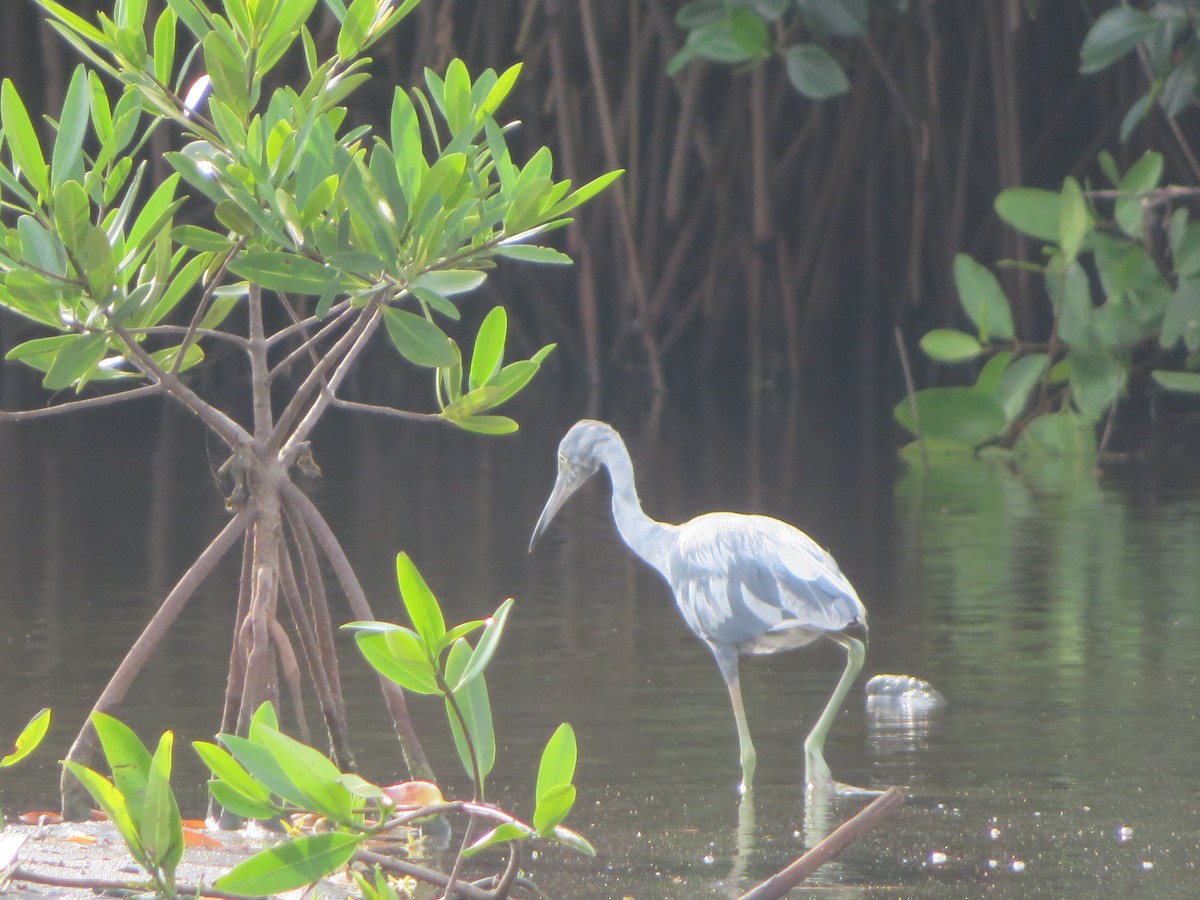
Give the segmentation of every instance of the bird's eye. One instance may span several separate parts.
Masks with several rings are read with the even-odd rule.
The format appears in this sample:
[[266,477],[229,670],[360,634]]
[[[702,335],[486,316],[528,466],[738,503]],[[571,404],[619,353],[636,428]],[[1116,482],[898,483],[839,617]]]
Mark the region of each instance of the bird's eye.
[[562,453],[559,453],[558,458],[558,465],[560,470],[568,468],[568,463],[566,455]]

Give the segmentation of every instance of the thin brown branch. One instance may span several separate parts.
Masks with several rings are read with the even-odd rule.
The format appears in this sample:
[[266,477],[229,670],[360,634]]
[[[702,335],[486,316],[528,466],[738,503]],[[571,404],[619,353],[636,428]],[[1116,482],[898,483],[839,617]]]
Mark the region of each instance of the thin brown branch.
[[437,413],[420,413],[408,411],[393,407],[346,400],[331,395],[330,403],[332,407],[346,410],[364,412],[415,421],[436,421],[450,424]]
[[335,376],[331,376],[327,385],[325,378],[336,365],[343,377],[348,368],[340,365],[345,360],[352,362],[369,340],[382,318],[381,300],[377,297],[366,308],[362,309],[352,326],[330,349],[295,392],[291,400],[277,419],[267,443],[269,449],[279,452],[282,459],[302,443],[328,404],[329,391],[336,391]]
[[[301,519],[319,543],[341,584],[354,616],[361,620],[371,620],[375,618],[366,595],[343,549],[326,521],[314,504],[298,487],[289,481],[280,486],[282,498],[293,514]],[[379,680],[391,713],[410,772],[414,778],[435,781],[432,768],[421,746],[408,713],[405,695],[398,685],[380,676]]]
[[892,786],[868,805],[788,866],[741,896],[738,900],[777,900],[826,862],[837,856],[844,848],[880,823],[905,801],[905,795],[899,788]]
[[[8,877],[12,880],[71,890],[89,890],[98,894],[110,892],[117,895],[136,894],[144,894],[149,887],[147,883],[134,880],[124,881],[108,879],[66,876],[34,871],[25,867],[17,867]],[[222,900],[242,900],[243,895],[227,893],[204,884],[176,883],[175,887],[180,897],[215,898]]]
[[13,411],[0,411],[0,422],[11,421],[15,422],[48,417],[66,413],[74,413],[82,410],[112,405],[125,401],[165,393],[162,384],[150,384],[117,393],[68,402],[40,409]]

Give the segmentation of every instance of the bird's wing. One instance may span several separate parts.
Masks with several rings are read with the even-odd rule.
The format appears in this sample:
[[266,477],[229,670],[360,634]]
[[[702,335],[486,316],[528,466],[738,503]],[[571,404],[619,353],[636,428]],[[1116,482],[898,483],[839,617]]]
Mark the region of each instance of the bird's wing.
[[696,634],[710,640],[739,645],[751,644],[766,635],[804,629],[816,637],[820,632],[841,630],[858,621],[865,623],[865,611],[855,591],[830,555],[800,530],[770,517],[718,513],[702,516],[680,527],[665,571],[685,620]]

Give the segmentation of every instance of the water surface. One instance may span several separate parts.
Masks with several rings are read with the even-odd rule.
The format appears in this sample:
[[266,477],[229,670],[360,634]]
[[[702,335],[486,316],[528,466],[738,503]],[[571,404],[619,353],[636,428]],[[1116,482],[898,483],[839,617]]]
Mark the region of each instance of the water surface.
[[[1102,477],[1059,470],[1017,475],[998,465],[960,466],[926,477],[896,469],[887,428],[853,421],[840,410],[777,407],[768,399],[759,410],[673,406],[659,416],[613,414],[630,445],[648,512],[674,522],[715,508],[765,512],[799,524],[834,552],[871,611],[871,644],[863,675],[830,735],[825,753],[839,779],[866,786],[901,785],[911,798],[897,814],[814,876],[807,889],[834,897],[1195,896],[1200,798],[1194,781],[1200,637],[1200,481],[1186,469]],[[573,498],[531,556],[528,535],[554,478],[554,445],[585,404],[543,395],[522,404],[520,435],[502,441],[384,421],[332,417],[314,443],[325,477],[305,485],[344,543],[381,618],[398,618],[392,560],[400,548],[410,552],[454,619],[484,616],[510,595],[518,601],[490,680],[500,746],[492,797],[529,816],[536,756],[558,722],[571,721],[580,743],[579,803],[569,822],[601,849],[596,861],[553,850],[541,852],[530,873],[551,896],[578,898],[724,898],[780,868],[863,804],[855,799],[805,806],[801,738],[838,678],[845,657],[835,646],[821,646],[743,665],[743,687],[759,757],[758,784],[747,801],[737,796],[737,743],[725,690],[709,654],[682,625],[665,585],[626,551],[613,529],[601,478]],[[0,779],[7,809],[53,805],[59,759],[102,685],[166,591],[227,518],[212,474],[223,460],[195,423],[176,415],[112,413],[0,429],[0,715],[3,743],[43,704],[55,707],[56,721],[47,749]],[[210,737],[219,715],[237,572],[231,561],[198,594],[120,713],[148,739],[169,726],[185,741]],[[403,775],[380,694],[346,642],[343,657],[355,739],[366,776],[389,782]],[[860,684],[879,671],[925,677],[947,697],[946,707],[917,717],[868,715]],[[449,790],[466,791],[439,706],[414,700],[418,728]],[[185,806],[200,810],[204,771],[181,752],[175,779]]]

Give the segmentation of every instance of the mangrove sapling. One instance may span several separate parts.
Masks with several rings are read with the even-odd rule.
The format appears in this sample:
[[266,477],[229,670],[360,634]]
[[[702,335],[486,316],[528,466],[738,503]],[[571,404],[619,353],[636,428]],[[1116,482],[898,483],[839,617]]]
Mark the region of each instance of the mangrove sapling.
[[112,774],[111,780],[84,765],[68,760],[64,762],[64,771],[77,777],[118,830],[134,859],[148,873],[153,888],[160,896],[177,898],[176,870],[182,858],[184,845],[182,821],[176,799],[170,785],[174,737],[171,731],[164,732],[153,756],[132,730],[116,719],[103,713],[93,712],[92,719]]
[[[506,364],[507,320],[501,309],[483,319],[469,362],[444,328],[460,318],[459,302],[480,286],[500,258],[555,264],[571,261],[556,250],[531,243],[618,176],[615,171],[577,189],[553,178],[551,153],[543,146],[522,166],[513,160],[495,114],[517,79],[520,67],[473,76],[455,59],[441,75],[427,70],[424,89],[395,91],[384,135],[347,125],[343,99],[369,79],[367,51],[417,5],[416,0],[281,0],[277,2],[172,0],[154,15],[145,2],[119,0],[94,25],[55,0],[36,0],[54,27],[87,61],[70,78],[48,153],[13,83],[0,84],[0,197],[6,212],[0,244],[0,305],[50,333],[15,347],[7,356],[40,371],[48,391],[74,390],[78,399],[45,409],[0,414],[3,422],[163,396],[193,414],[230,454],[221,468],[233,517],[171,590],[98,698],[95,711],[113,711],[196,589],[235,546],[243,548],[239,600],[220,732],[244,736],[261,702],[277,697],[280,664],[292,697],[300,696],[300,659],[311,677],[334,759],[344,771],[353,767],[322,566],[327,561],[356,619],[375,618],[345,554],[323,516],[293,481],[293,471],[318,472],[307,441],[326,412],[339,407],[494,434],[515,431],[517,422],[492,412],[527,385],[552,347]],[[381,331],[408,364],[430,371],[437,386],[428,412],[369,404],[341,397],[348,373]],[[245,396],[225,405],[194,388],[187,375],[215,345],[232,352],[245,366]],[[412,774],[432,778],[397,684],[379,679]],[[175,148],[161,156],[174,173],[152,186],[146,141],[156,130]],[[265,79],[290,54],[303,74],[295,83],[266,88]],[[76,763],[90,756],[96,737],[89,718],[67,756]],[[86,815],[86,797],[64,776],[64,813]],[[313,35],[317,16],[327,16],[337,40],[323,55]]]
[[[40,745],[50,726],[52,714],[50,708],[43,708],[31,718],[16,738],[12,751],[0,759],[0,769],[12,767],[27,757]],[[4,818],[2,803],[0,806],[0,828],[3,828]]]
[[[309,830],[245,860],[215,882],[219,890],[256,897],[299,888],[328,876],[355,859],[375,869],[374,881],[357,876],[365,896],[393,896],[383,873],[436,884],[446,896],[505,898],[516,883],[526,844],[535,838],[560,843],[591,856],[595,851],[586,839],[561,825],[575,802],[574,775],[577,753],[574,731],[565,723],[554,732],[544,749],[537,773],[532,825],[484,801],[485,782],[494,762],[496,748],[485,678],[514,602],[507,599],[491,617],[447,628],[440,605],[407,554],[397,557],[397,578],[411,627],[373,621],[349,623],[365,659],[382,675],[414,693],[442,697],[461,762],[475,787],[470,801],[446,801],[436,786],[415,781],[383,788],[339,769],[329,758],[280,732],[274,708],[266,702],[254,714],[246,736],[222,733],[216,741],[193,744],[214,775],[209,784],[213,796],[225,809],[250,819],[297,822],[317,815],[322,830]],[[366,843],[418,826],[432,816],[464,815],[467,821],[449,872],[439,872],[413,860],[371,852]],[[486,891],[460,879],[463,862],[487,847],[506,846],[507,860]],[[493,827],[473,840],[474,825],[481,819]],[[478,633],[474,646],[467,639]]]

